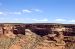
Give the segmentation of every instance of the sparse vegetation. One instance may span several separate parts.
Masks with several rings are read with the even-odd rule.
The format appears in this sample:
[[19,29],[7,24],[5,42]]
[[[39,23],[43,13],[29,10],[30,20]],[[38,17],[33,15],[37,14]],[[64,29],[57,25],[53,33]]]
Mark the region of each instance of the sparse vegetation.
[[9,48],[11,45],[16,43],[16,41],[17,41],[21,38],[17,37],[15,38],[10,38],[6,37],[1,39],[0,40],[0,49],[9,49]]
[[[56,48],[55,44],[52,43],[49,43],[47,42],[47,43],[43,41],[43,39],[40,36],[37,36],[37,35],[31,35],[30,37],[27,37],[25,35],[18,35],[18,36],[16,36],[15,38],[8,38],[8,37],[2,38],[0,39],[0,49],[9,49],[11,46],[19,43],[19,44],[22,44],[20,45],[22,48],[21,49],[39,49],[39,48],[43,48],[44,49],[44,48],[47,48],[48,49],[48,48],[51,48],[52,49],[53,45]],[[66,49],[74,49],[75,48],[75,43],[72,43],[72,42],[66,42]],[[21,41],[21,38],[24,42]],[[73,36],[72,38],[74,38]],[[26,43],[26,42],[28,42]],[[27,41],[26,41],[27,40]]]

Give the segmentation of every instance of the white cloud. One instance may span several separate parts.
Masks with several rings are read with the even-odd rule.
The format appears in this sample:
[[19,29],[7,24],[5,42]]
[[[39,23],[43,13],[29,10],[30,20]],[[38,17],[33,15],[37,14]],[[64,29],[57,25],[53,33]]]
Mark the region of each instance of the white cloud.
[[32,9],[36,12],[42,12],[42,10],[36,9]]
[[10,15],[19,15],[23,13],[19,12],[9,12],[5,11],[7,12],[0,12],[0,15],[5,15],[3,16]]
[[37,9],[33,9],[27,10],[29,9],[25,9],[21,11],[24,13],[28,13],[35,12],[42,12],[42,10]]
[[26,9],[21,11],[24,13],[31,13],[33,11],[29,10]]
[[49,20],[46,18],[42,19],[33,19],[31,20],[36,21],[39,22],[37,21],[41,22],[39,21],[43,22],[47,22]]
[[69,22],[75,22],[75,20],[69,20]]
[[10,12],[7,14],[15,14],[20,15],[22,13],[20,12]]
[[26,13],[38,12],[43,12],[41,10],[37,9],[32,9],[34,10],[30,9],[23,9],[25,10],[15,11],[13,12],[8,10],[4,12],[0,12],[0,15],[5,15],[3,16],[12,15],[20,15]]
[[66,23],[64,24],[68,23],[66,24],[71,23],[72,24],[73,23],[74,25],[75,21],[75,20],[71,20],[61,19],[57,19],[53,22],[58,23]]
[[4,14],[2,13],[4,12],[0,12],[0,15]]
[[1,15],[5,16],[7,14],[4,12],[0,12],[0,16]]
[[21,12],[15,12],[12,14],[21,14]]
[[57,19],[54,21],[63,22],[67,20],[64,19]]
[[19,21],[19,19],[17,18],[13,19],[16,21]]

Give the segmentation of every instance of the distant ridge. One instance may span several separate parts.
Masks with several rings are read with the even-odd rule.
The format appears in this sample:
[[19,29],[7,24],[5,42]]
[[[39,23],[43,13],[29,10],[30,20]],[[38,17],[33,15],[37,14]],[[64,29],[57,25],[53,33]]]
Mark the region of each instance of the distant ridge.
[[0,23],[1,24],[11,24],[16,25],[27,24],[39,25],[55,25],[53,24],[62,25],[75,25],[75,24],[68,24],[56,23]]

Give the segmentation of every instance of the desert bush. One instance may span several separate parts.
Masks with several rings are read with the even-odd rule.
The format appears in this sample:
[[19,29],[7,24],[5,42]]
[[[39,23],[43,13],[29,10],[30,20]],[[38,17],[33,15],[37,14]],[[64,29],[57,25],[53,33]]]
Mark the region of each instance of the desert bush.
[[69,42],[67,42],[65,47],[67,48],[65,49],[75,49],[75,43]]
[[71,42],[66,42],[66,47],[65,45],[66,49],[75,49],[75,36],[72,36],[67,39],[68,40]]
[[9,49],[9,48],[11,45],[17,43],[15,42],[19,40],[19,37],[14,38],[10,38],[4,37],[6,38],[0,39],[0,49]]

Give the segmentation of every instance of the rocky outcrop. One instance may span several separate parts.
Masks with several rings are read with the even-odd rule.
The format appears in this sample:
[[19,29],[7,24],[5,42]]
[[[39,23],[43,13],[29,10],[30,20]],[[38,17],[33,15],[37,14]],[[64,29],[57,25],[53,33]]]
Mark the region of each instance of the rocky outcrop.
[[[4,39],[4,40],[0,39],[0,44],[1,46],[0,47],[3,46],[3,49],[4,47],[7,47],[5,43],[7,43],[8,44],[8,41],[10,41],[8,46],[11,46],[5,49],[71,49],[72,46],[75,47],[73,43],[75,43],[75,30],[74,29],[75,29],[75,25],[69,25],[69,24],[66,24],[64,25],[64,24],[2,24],[0,25],[0,36],[2,35],[4,35],[4,37],[8,38],[8,39]],[[16,40],[16,37],[17,37],[17,40]],[[13,44],[10,44],[10,43],[13,43]],[[2,37],[0,37],[1,39]],[[6,40],[5,42],[4,40]],[[3,43],[1,43],[3,41]],[[15,41],[15,43],[13,43]],[[4,43],[4,45],[2,45]],[[70,43],[70,46],[69,46]],[[13,40],[11,41],[11,40]],[[73,45],[71,46],[71,45]],[[4,45],[5,45],[5,46]],[[17,48],[18,47],[18,48]],[[69,47],[69,48],[68,48]]]

